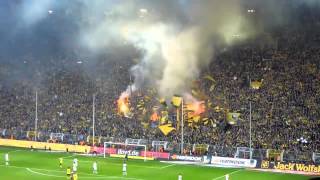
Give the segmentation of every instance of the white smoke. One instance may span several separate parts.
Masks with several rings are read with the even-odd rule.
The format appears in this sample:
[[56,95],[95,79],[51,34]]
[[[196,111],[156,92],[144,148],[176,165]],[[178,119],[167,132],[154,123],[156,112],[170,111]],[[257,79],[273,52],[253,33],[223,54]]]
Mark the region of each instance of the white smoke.
[[[10,41],[14,41],[14,37],[6,36],[11,33],[15,36],[21,31],[21,36],[29,36],[23,31],[30,32],[31,40],[41,36],[45,42],[52,34],[45,33],[56,33],[54,37],[64,45],[68,42],[72,50],[78,48],[76,53],[81,51],[83,47],[92,51],[94,55],[111,49],[121,57],[121,47],[134,46],[141,55],[138,63],[129,70],[134,77],[134,84],[129,87],[133,90],[147,86],[156,87],[160,96],[168,98],[175,94],[182,94],[190,92],[190,82],[199,77],[202,68],[208,65],[213,58],[217,45],[232,46],[235,42],[245,40],[261,31],[268,30],[268,28],[295,20],[296,11],[291,12],[290,9],[299,9],[299,5],[306,5],[310,8],[320,8],[319,0],[285,0],[281,1],[273,0],[262,1],[252,0],[150,0],[76,0],[69,1],[55,0],[35,0],[13,1],[8,0],[8,4],[13,4],[14,10],[1,11],[3,17],[10,19],[16,23],[9,23],[10,27],[3,28],[11,31],[2,37],[9,37]],[[66,29],[74,34],[64,36]],[[247,13],[248,9],[256,9],[255,13]],[[7,14],[12,11],[12,15]]]
[[[208,65],[213,56],[213,50],[212,45],[214,42],[213,36],[219,36],[225,43],[230,44],[234,41],[233,34],[241,34],[242,38],[246,37],[246,33],[241,32],[241,26],[245,24],[236,0],[230,0],[226,2],[212,1],[206,0],[200,3],[184,4],[184,8],[190,8],[194,11],[186,11],[179,17],[185,17],[181,21],[188,19],[188,23],[180,22],[175,16],[171,22],[170,17],[162,12],[158,12],[156,7],[149,4],[142,6],[134,1],[126,1],[115,5],[107,12],[105,16],[100,22],[89,28],[84,28],[83,39],[83,43],[94,50],[104,48],[114,44],[131,44],[142,52],[142,56],[141,61],[132,68],[132,72],[135,78],[134,87],[138,88],[142,85],[148,85],[157,88],[160,96],[168,98],[175,94],[182,94],[190,91],[190,82],[199,76],[201,67]],[[176,6],[176,4],[166,0],[167,5],[162,7]]]
[[[160,96],[168,98],[175,94],[183,94],[190,91],[190,82],[198,77],[202,67],[207,66],[209,62],[213,59],[214,52],[213,45],[222,42],[228,45],[232,45],[235,40],[233,35],[235,34],[244,39],[251,34],[243,14],[247,11],[242,9],[238,0],[228,0],[224,1],[216,0],[206,0],[198,1],[186,0],[182,1],[162,0],[151,1],[143,0],[129,0],[123,1],[107,0],[103,1],[77,0],[75,4],[70,2],[65,14],[75,16],[75,20],[79,25],[79,43],[95,52],[104,51],[110,47],[120,47],[124,45],[131,45],[141,52],[141,60],[130,70],[134,77],[134,89],[146,86],[156,87]],[[37,4],[32,3],[24,14],[29,23],[33,23],[42,19],[50,6],[53,6],[51,0],[44,0]],[[63,6],[55,4],[58,7]]]
[[43,19],[49,15],[47,14],[52,14],[53,12],[52,8],[54,7],[54,0],[40,0],[42,1],[36,0],[30,0],[26,1],[22,1],[22,3],[20,7],[20,9],[18,9],[18,13],[21,18],[22,19],[24,24],[28,25],[32,25],[35,24]]

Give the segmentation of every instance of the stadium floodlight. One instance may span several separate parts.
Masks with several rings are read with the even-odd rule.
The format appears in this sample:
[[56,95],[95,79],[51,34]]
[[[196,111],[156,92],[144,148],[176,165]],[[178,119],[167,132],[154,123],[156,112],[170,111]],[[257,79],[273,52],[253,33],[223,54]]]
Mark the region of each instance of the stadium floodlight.
[[[138,148],[139,147],[143,149],[144,150],[143,157],[144,161],[148,160],[147,159],[146,157],[147,147],[146,145],[132,144],[123,143],[109,142],[104,142],[104,148],[103,152],[104,154],[104,158],[106,158],[106,154],[110,152],[107,151],[107,148],[111,148],[111,147],[117,150],[118,152],[116,153],[120,154],[122,153],[118,153],[121,149],[123,146],[126,154],[128,152],[126,152],[128,147]],[[116,147],[120,147],[121,148],[116,148]],[[129,156],[131,155],[129,154],[128,154]],[[125,155],[124,153],[123,155]],[[140,154],[140,151],[139,152]]]

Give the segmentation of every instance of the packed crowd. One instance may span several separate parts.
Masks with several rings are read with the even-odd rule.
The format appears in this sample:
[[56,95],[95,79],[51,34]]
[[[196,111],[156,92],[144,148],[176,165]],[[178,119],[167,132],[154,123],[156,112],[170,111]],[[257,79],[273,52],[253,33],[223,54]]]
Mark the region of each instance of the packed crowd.
[[[314,33],[304,33],[300,31],[277,35],[276,45],[260,44],[256,42],[241,44],[219,53],[196,81],[196,87],[201,93],[206,106],[206,111],[203,116],[209,119],[209,123],[199,123],[194,126],[185,125],[185,143],[212,144],[221,147],[249,147],[249,137],[250,102],[251,102],[252,132],[252,144],[254,148],[265,149],[269,148],[296,151],[320,151],[320,113],[319,109],[320,99],[320,34]],[[39,131],[72,134],[77,134],[79,139],[84,140],[92,131],[93,94],[95,101],[96,136],[123,138],[134,138],[152,140],[165,140],[175,143],[180,143],[180,131],[173,131],[167,136],[163,135],[158,128],[151,127],[150,116],[155,105],[160,106],[154,88],[140,89],[132,95],[131,100],[133,116],[128,118],[120,115],[117,110],[117,100],[121,93],[126,90],[131,80],[129,71],[134,62],[128,60],[133,58],[129,56],[124,60],[114,54],[110,54],[105,58],[95,61],[95,72],[88,70],[85,62],[74,61],[72,57],[53,57],[38,69],[32,75],[26,74],[17,79],[13,79],[18,72],[4,61],[0,66],[0,124],[2,136],[14,133],[12,138],[25,138],[27,134],[18,132],[34,131],[36,114],[36,91],[37,93],[37,114]],[[241,114],[235,125],[228,123],[225,117],[227,112],[236,112]],[[23,66],[34,67],[37,62],[23,57]],[[177,122],[174,111],[169,113],[169,118],[175,126]],[[140,101],[144,101],[143,108],[134,108]],[[258,87],[252,88],[252,82],[259,82]]]

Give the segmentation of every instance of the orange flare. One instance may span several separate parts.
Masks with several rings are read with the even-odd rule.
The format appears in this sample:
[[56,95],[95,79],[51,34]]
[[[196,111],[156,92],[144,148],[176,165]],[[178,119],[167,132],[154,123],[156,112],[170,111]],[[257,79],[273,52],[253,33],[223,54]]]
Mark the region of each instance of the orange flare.
[[118,112],[120,115],[124,115],[125,117],[129,117],[130,115],[129,100],[129,94],[127,92],[123,92],[117,101],[118,108]]

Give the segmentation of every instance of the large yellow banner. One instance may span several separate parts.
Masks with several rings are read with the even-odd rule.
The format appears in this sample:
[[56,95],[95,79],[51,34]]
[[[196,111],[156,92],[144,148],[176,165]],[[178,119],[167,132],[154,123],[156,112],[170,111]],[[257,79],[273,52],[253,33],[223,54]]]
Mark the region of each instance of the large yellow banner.
[[49,143],[44,142],[26,141],[18,140],[4,139],[0,139],[0,146],[10,146],[14,147],[31,148],[31,146],[35,149],[49,149],[49,148],[53,151],[65,151],[82,153],[89,153],[90,151],[90,146],[73,145],[67,144]]

